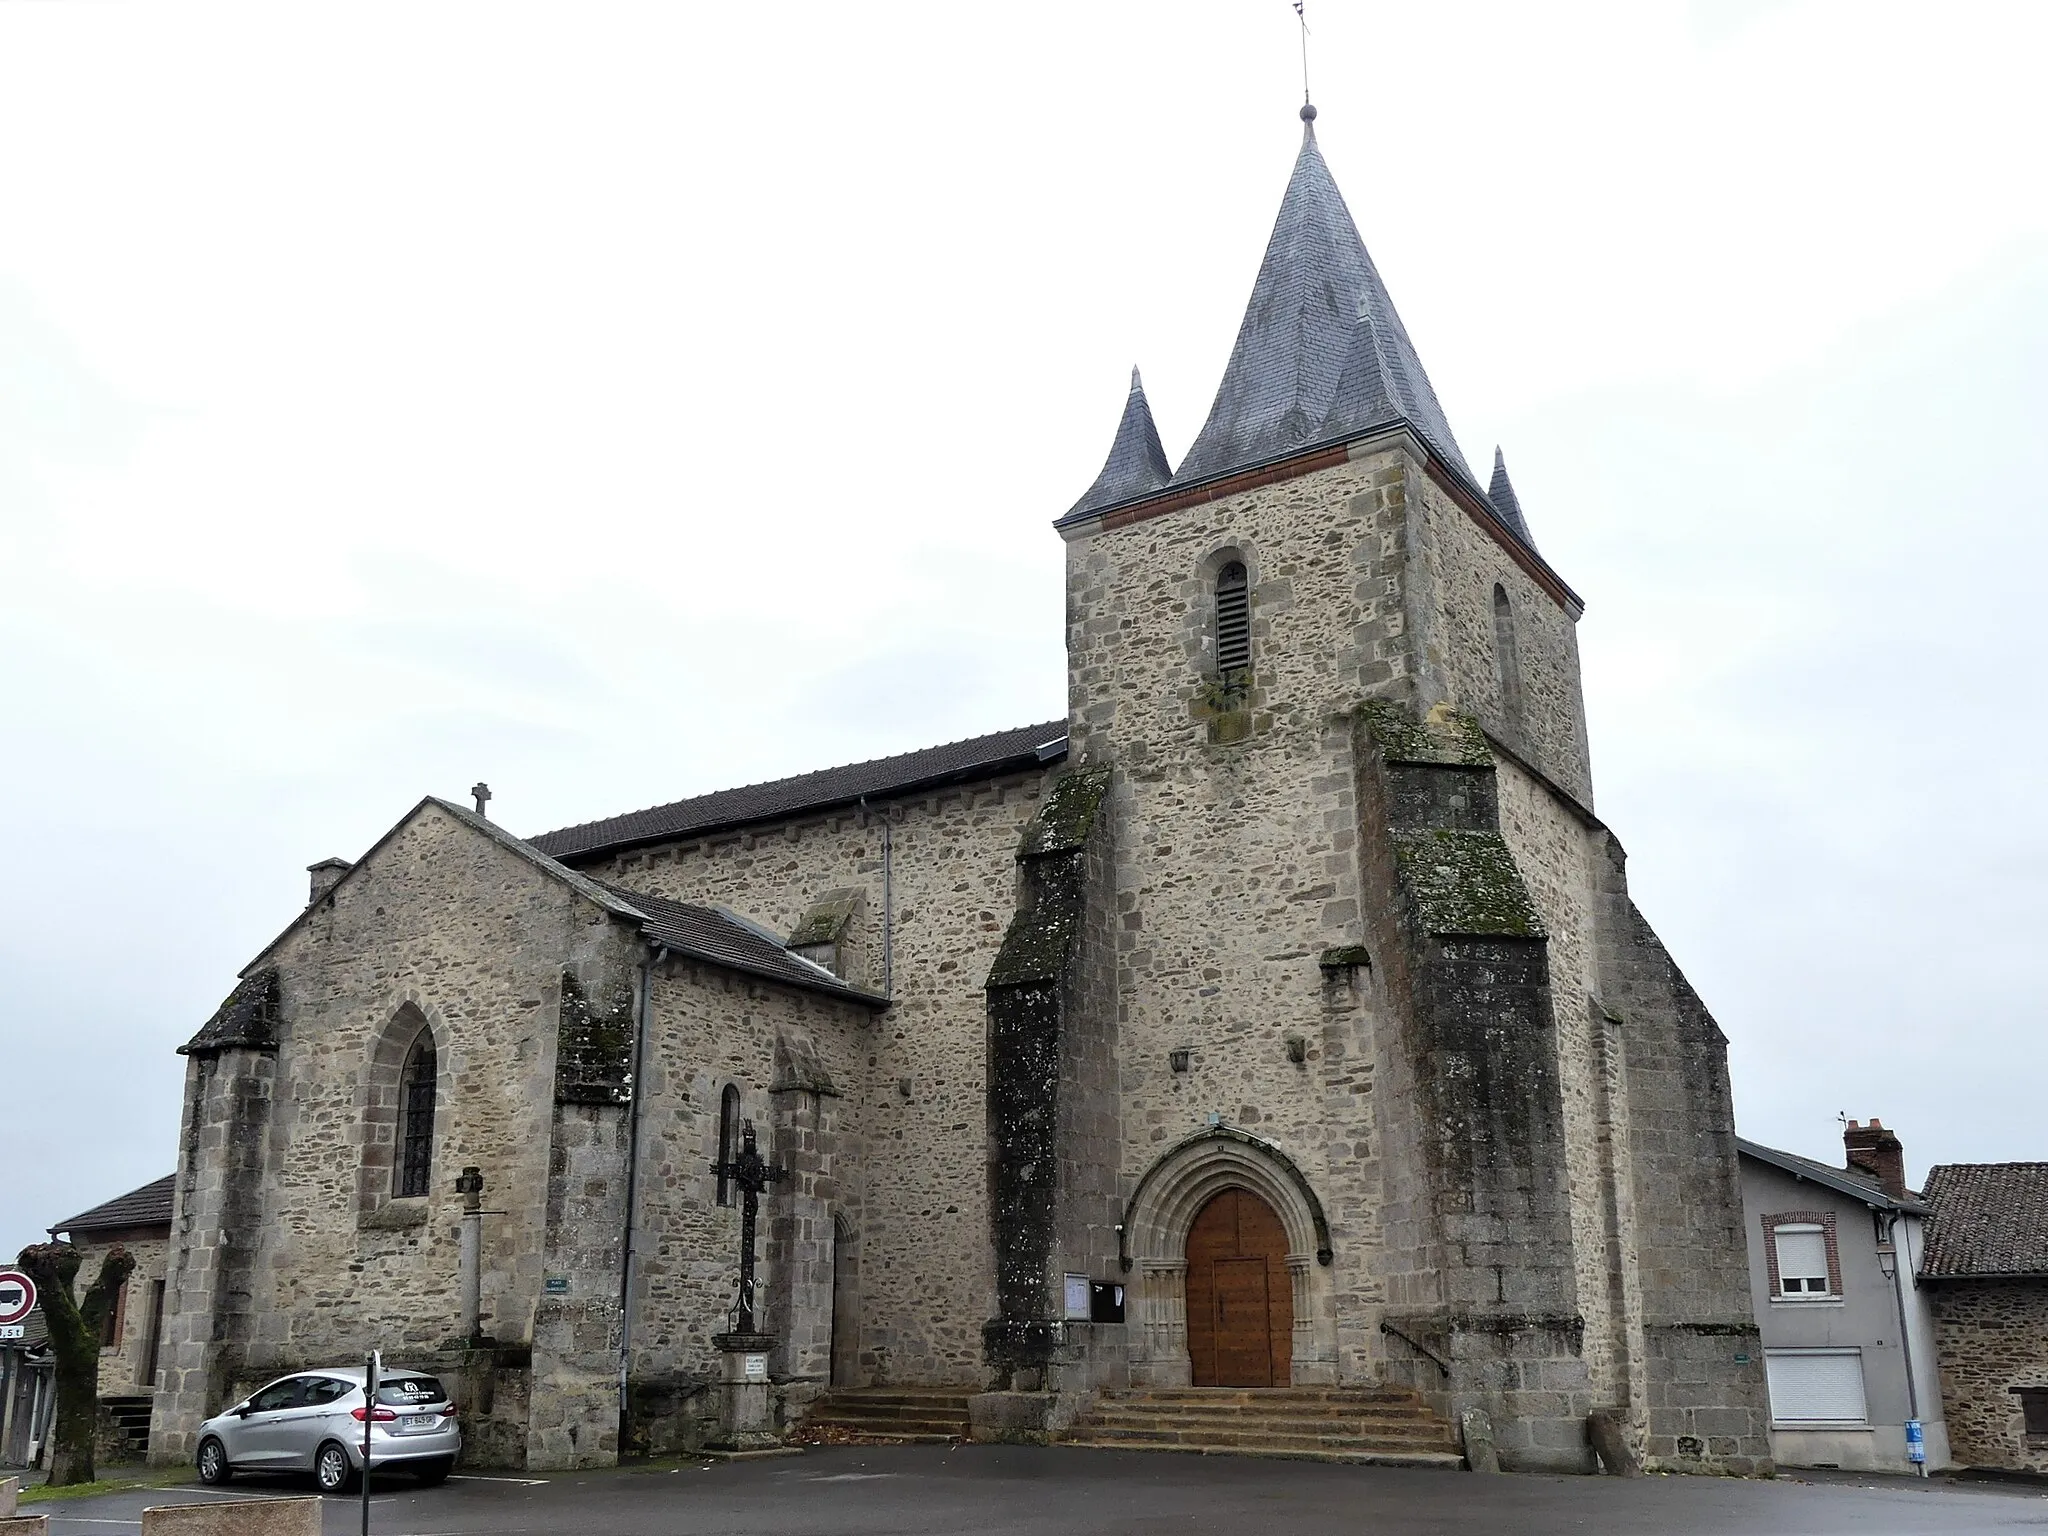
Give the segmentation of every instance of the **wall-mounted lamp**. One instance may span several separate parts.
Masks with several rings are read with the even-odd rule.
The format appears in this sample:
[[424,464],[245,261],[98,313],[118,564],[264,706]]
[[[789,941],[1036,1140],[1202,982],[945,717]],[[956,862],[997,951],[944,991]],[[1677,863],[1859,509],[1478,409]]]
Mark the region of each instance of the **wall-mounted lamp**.
[[1305,1064],[1307,1039],[1299,1035],[1290,1035],[1284,1038],[1288,1060],[1297,1065]]
[[1191,1048],[1176,1048],[1169,1051],[1169,1069],[1176,1074],[1185,1074],[1190,1070]]

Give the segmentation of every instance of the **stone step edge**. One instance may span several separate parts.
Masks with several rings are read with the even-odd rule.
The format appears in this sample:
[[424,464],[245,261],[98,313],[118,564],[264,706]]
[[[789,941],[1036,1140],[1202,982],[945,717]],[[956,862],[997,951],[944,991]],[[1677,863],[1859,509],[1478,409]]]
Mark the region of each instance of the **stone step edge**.
[[[832,1427],[859,1438],[835,1443],[880,1444],[952,1444],[964,1441],[968,1438],[964,1428],[958,1433],[870,1431],[852,1426],[834,1425]],[[799,1442],[802,1438],[803,1426],[795,1432]]]
[[1460,1470],[1465,1466],[1462,1455],[1450,1452],[1407,1452],[1303,1450],[1229,1447],[1129,1442],[1104,1442],[1075,1438],[1058,1441],[1061,1446],[1082,1449],[1114,1451],[1132,1451],[1315,1461],[1343,1464]]

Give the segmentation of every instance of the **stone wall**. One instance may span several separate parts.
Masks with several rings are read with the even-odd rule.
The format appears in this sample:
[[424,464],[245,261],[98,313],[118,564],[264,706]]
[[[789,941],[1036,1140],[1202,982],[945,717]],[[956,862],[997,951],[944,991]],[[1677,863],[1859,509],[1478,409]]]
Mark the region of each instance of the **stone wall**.
[[819,1381],[829,1372],[833,1217],[842,1214],[856,1227],[862,1221],[857,1130],[866,1101],[864,1062],[878,1029],[870,1008],[797,991],[671,956],[652,978],[652,1021],[643,1076],[636,1218],[631,1373],[636,1383],[682,1397],[718,1375],[718,1356],[711,1338],[731,1327],[740,1243],[741,1205],[717,1202],[720,1102],[727,1083],[740,1088],[741,1116],[756,1125],[761,1156],[793,1171],[762,1200],[756,1244],[759,1319],[783,1337],[773,1368],[778,1377]]
[[[857,1383],[982,1384],[981,1323],[994,1313],[994,1274],[987,1241],[985,981],[1016,899],[1016,841],[1036,806],[1044,775],[1030,773],[633,853],[588,864],[589,873],[675,900],[721,903],[783,935],[792,934],[818,897],[850,887],[862,891],[846,951],[864,966],[849,978],[879,991],[887,943],[895,999],[844,1058],[828,1056],[843,1124],[859,1128],[861,1177],[874,1196],[856,1213],[857,1195],[846,1192],[846,1213],[858,1217],[845,1239],[860,1251]],[[733,1078],[748,1089],[746,1114],[768,1125],[768,1062],[751,1059]],[[736,1244],[736,1233],[715,1225],[703,1235],[707,1253],[724,1254]],[[712,1142],[700,1139],[688,1160],[709,1165]],[[888,892],[884,888],[884,818],[890,830]]]
[[98,1373],[98,1395],[102,1398],[146,1395],[155,1389],[154,1345],[160,1334],[160,1320],[156,1314],[156,1302],[166,1277],[170,1243],[162,1227],[149,1227],[130,1232],[97,1232],[76,1235],[74,1243],[83,1256],[75,1288],[81,1300],[110,1252],[120,1246],[136,1261],[120,1305],[118,1336],[102,1347]]
[[1643,1356],[1639,1391],[1646,1404],[1644,1457],[1653,1469],[1753,1472],[1768,1469],[1769,1411],[1761,1342],[1750,1291],[1725,1037],[1627,893],[1623,850],[1607,835],[1594,869],[1601,1007],[1618,1021],[1628,1104],[1626,1135],[1635,1266],[1641,1277]]
[[1951,1456],[1960,1465],[2048,1473],[2048,1436],[2027,1436],[2018,1388],[2048,1389],[2048,1282],[2021,1279],[1946,1281],[1926,1287],[1934,1312],[1942,1394]]
[[[1406,475],[1409,513],[1406,608],[1414,627],[1411,663],[1420,681],[1422,706],[1448,700],[1469,713],[1583,805],[1591,808],[1593,797],[1575,620],[1439,482],[1409,459]],[[1520,707],[1511,711],[1503,697],[1494,601],[1495,585],[1502,587],[1512,612]]]
[[[381,1349],[395,1361],[420,1364],[459,1344],[458,1209],[452,1181],[465,1164],[482,1168],[487,1194],[482,1257],[482,1331],[510,1347],[531,1346],[542,1281],[555,1112],[553,1087],[565,968],[600,995],[630,987],[637,936],[534,862],[429,801],[404,822],[262,958],[280,973],[276,1051],[234,1050],[191,1058],[173,1246],[174,1313],[165,1322],[168,1399],[160,1399],[151,1454],[182,1458],[198,1420],[219,1409],[229,1386]],[[376,1068],[394,1030],[417,1029],[417,1019],[434,1032],[438,1076],[430,1193],[397,1199],[387,1176],[365,1180],[366,1162],[389,1168],[394,1124]]]
[[[1096,534],[1068,546],[1069,698],[1076,759],[1117,769],[1113,796],[1123,1137],[1121,1176],[1127,1197],[1160,1156],[1216,1117],[1269,1143],[1299,1168],[1324,1204],[1335,1255],[1327,1267],[1305,1254],[1308,1282],[1348,1298],[1337,1374],[1347,1381],[1371,1380],[1382,1341],[1361,1309],[1376,1299],[1381,1187],[1371,1131],[1371,1009],[1356,1005],[1348,981],[1326,990],[1322,955],[1363,940],[1350,710],[1362,696],[1406,684],[1401,585],[1406,461],[1386,453]],[[1242,560],[1250,577],[1252,657],[1247,678],[1222,678],[1214,667],[1213,579],[1228,560]],[[1173,1071],[1173,1052],[1187,1051],[1187,1070]]]

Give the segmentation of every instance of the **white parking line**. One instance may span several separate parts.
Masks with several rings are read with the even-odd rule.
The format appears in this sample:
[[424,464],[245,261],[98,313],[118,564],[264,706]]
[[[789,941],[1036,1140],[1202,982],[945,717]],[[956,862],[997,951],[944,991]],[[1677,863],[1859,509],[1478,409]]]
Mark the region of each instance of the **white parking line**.
[[523,1479],[507,1477],[496,1477],[471,1474],[453,1474],[447,1480],[452,1482],[463,1481],[473,1481],[510,1484],[518,1486],[544,1486],[549,1481],[545,1479]]

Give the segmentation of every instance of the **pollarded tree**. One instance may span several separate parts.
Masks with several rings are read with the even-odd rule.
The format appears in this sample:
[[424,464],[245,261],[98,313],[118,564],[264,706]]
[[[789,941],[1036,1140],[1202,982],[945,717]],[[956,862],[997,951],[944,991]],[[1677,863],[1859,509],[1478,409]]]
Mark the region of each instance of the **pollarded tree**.
[[97,1411],[97,1378],[102,1336],[120,1290],[135,1267],[133,1258],[119,1245],[110,1250],[82,1300],[75,1298],[73,1289],[83,1257],[70,1243],[35,1244],[22,1250],[16,1263],[36,1284],[55,1360],[56,1414],[49,1477],[51,1487],[91,1482],[95,1477],[94,1446]]

